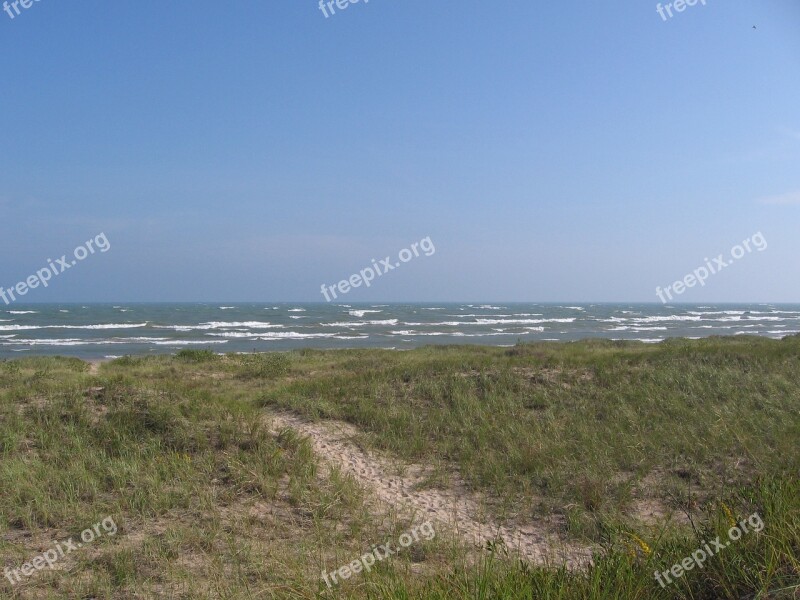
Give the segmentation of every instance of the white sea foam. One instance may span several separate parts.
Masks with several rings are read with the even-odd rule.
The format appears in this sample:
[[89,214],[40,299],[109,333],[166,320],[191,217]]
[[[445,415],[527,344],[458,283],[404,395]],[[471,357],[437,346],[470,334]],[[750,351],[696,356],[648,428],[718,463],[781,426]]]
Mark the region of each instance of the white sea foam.
[[82,329],[98,330],[115,329],[129,329],[147,327],[149,323],[145,322],[146,323],[134,324],[109,324],[87,325],[64,326],[60,325],[56,326],[46,326],[49,328]]
[[729,310],[727,311],[688,311],[687,310],[688,314],[697,315],[711,315],[716,314],[737,315],[743,315],[748,311],[741,311]]
[[211,322],[203,324],[209,326],[213,329],[222,328],[247,327],[247,328],[256,329],[279,328],[284,327],[281,325],[269,323],[271,322],[249,321],[243,322]]
[[241,332],[231,331],[233,332],[213,333],[208,333],[205,335],[217,337],[232,338],[250,339],[259,334],[252,332]]
[[37,314],[38,314],[38,311],[19,311],[9,310],[8,313],[14,315]]
[[306,312],[306,309],[300,308],[293,308],[291,309],[290,309],[286,312]]
[[86,325],[47,325],[43,326],[27,325],[14,325],[0,326],[0,331],[25,330],[54,329],[68,329],[91,330],[124,329],[128,329],[146,327],[148,323],[140,324],[108,324]]
[[[508,317],[523,317],[540,316],[544,315],[541,313],[522,313],[500,314],[495,313],[490,316],[495,318]],[[444,316],[459,318],[469,317],[474,318],[484,318],[490,315],[480,314],[449,314]]]
[[268,322],[251,321],[245,322],[209,322],[196,325],[176,325],[154,326],[157,329],[169,329],[181,332],[186,332],[196,330],[205,330],[220,329],[242,327],[253,329],[258,329],[281,328],[285,327],[284,325],[272,324]]
[[638,317],[628,319],[635,323],[667,322],[673,321],[677,322],[688,321],[698,321],[702,320],[700,316],[680,315],[672,315],[668,316],[660,316]]
[[189,340],[171,340],[169,341],[157,342],[153,342],[153,344],[158,345],[171,346],[194,345],[223,344],[228,343],[228,340],[203,340],[199,341]]
[[346,340],[357,339],[365,339],[369,337],[368,335],[349,336],[337,334],[317,333],[303,333],[289,331],[291,332],[277,332],[257,335],[254,339],[258,340],[269,341],[285,339],[302,339],[325,338]]
[[[394,330],[389,332],[391,335],[406,336],[420,336],[424,337],[429,336],[472,337],[510,336],[515,334],[499,332],[491,333],[475,333],[471,334],[463,332],[425,332],[410,330]],[[525,335],[524,333],[516,335]]]
[[493,319],[479,318],[474,321],[457,321],[435,322],[405,322],[404,325],[415,326],[468,326],[491,325],[528,325],[546,323],[571,323],[575,321],[575,318],[535,319]]
[[22,345],[35,346],[39,345],[54,346],[67,346],[92,345],[94,342],[88,340],[78,339],[71,339],[66,338],[62,339],[22,339],[14,340],[11,342],[4,342],[0,345],[8,346],[9,345]]
[[234,332],[208,333],[209,336],[252,340],[254,341],[261,340],[269,341],[283,339],[313,339],[318,338],[341,339],[363,339],[370,336],[348,336],[335,333],[306,333],[291,331],[286,332],[268,332],[264,333],[246,332]]
[[344,322],[322,323],[319,326],[326,327],[358,327],[369,326],[392,325],[397,325],[399,319],[391,319],[387,320],[380,320],[362,321]]
[[366,314],[371,313],[379,313],[384,312],[381,310],[352,310],[348,311],[349,315],[358,318],[363,318]]
[[390,331],[390,333],[393,335],[421,336],[449,336],[462,337],[466,335],[460,332],[420,332],[409,330]]
[[552,319],[477,319],[475,323],[481,325],[510,324],[520,324],[522,325],[544,323],[573,323],[577,318],[554,318]]
[[[116,338],[95,340],[76,338],[56,338],[50,339],[46,338],[28,339],[18,338],[10,340],[3,345],[52,345],[56,346],[61,345],[121,345],[137,343],[157,343],[169,341],[169,338],[155,338],[143,337],[121,338]],[[0,339],[8,339],[15,336],[0,336]]]

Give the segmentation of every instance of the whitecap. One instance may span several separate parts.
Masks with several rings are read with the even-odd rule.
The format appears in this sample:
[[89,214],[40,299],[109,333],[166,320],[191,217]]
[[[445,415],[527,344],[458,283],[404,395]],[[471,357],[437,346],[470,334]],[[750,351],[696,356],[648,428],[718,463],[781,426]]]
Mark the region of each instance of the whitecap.
[[19,339],[12,342],[5,342],[1,345],[22,345],[35,346],[39,345],[54,346],[67,346],[90,345],[94,343],[90,341],[81,339]]
[[45,326],[23,325],[16,325],[0,326],[0,331],[28,330],[49,329],[80,329],[93,330],[116,329],[126,329],[146,327],[147,323],[141,324],[109,324],[87,325],[49,325]]
[[381,325],[397,325],[399,319],[390,319],[388,320],[357,321],[351,322],[343,322],[323,323],[319,326],[326,327],[357,327]]
[[653,316],[629,319],[632,321],[638,323],[643,323],[673,321],[698,321],[702,320],[700,316],[678,315],[671,315],[669,316]]
[[158,345],[164,345],[168,346],[173,345],[198,345],[219,344],[223,344],[228,343],[228,340],[204,340],[200,341],[188,340],[170,340],[172,341],[157,342],[153,342],[153,344]]
[[477,319],[475,324],[484,325],[507,324],[519,324],[524,325],[528,324],[551,323],[573,323],[577,318],[554,318],[552,319]]
[[209,322],[196,325],[175,325],[153,326],[157,329],[169,329],[181,332],[186,332],[196,330],[203,330],[220,329],[242,327],[256,329],[283,328],[283,325],[273,324],[267,322],[250,321],[246,322]]
[[372,313],[380,313],[384,311],[378,310],[351,310],[347,312],[349,313],[349,315],[354,317],[361,318],[365,316],[365,314]]
[[250,333],[237,333],[233,332],[221,333],[209,333],[208,335],[219,337],[242,338],[254,341],[271,341],[301,339],[321,339],[319,338],[348,340],[361,339],[366,339],[370,336],[364,335],[347,336],[335,333],[306,333],[290,331],[286,332]]
[[575,321],[575,318],[535,319],[493,319],[480,318],[473,321],[457,321],[435,322],[426,323],[422,322],[405,322],[404,325],[415,326],[469,326],[492,325],[528,325],[546,323],[571,323]]

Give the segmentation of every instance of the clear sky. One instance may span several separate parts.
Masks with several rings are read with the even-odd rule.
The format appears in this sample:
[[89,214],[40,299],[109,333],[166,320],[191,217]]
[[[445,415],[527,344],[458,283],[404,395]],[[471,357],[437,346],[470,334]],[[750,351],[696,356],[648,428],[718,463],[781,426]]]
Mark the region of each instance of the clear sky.
[[8,288],[103,231],[112,249],[89,257],[45,289],[31,290],[25,301],[321,301],[320,284],[333,284],[429,235],[437,253],[416,258],[372,285],[349,293],[346,301],[658,301],[654,287],[668,285],[760,230],[768,243],[681,297],[684,302],[737,301],[800,302],[800,4],[795,0],[707,0],[663,20],[650,0],[552,2],[452,0],[364,0],[325,18],[316,0],[207,1],[39,0],[13,18],[0,11],[0,284]]

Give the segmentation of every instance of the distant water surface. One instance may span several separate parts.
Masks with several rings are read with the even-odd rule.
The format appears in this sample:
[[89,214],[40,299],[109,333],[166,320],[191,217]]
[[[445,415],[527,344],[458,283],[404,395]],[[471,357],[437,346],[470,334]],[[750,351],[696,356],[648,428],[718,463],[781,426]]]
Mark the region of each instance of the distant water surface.
[[408,349],[429,344],[465,344],[512,345],[519,340],[527,342],[547,340],[560,341],[602,337],[655,343],[670,337],[698,338],[714,335],[755,335],[778,338],[800,332],[800,304],[695,305],[625,304],[402,304],[268,304],[105,304],[15,305],[0,307],[0,358],[58,354],[90,359],[173,352],[183,348],[209,348],[219,352],[242,352],[312,348],[381,348]]

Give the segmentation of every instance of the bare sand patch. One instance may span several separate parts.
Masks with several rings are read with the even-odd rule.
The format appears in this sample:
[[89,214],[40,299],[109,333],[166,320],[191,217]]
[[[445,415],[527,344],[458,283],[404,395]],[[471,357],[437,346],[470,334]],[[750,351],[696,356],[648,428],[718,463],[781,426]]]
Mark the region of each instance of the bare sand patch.
[[338,467],[342,473],[351,476],[372,494],[381,506],[406,514],[410,513],[417,519],[432,520],[467,541],[481,547],[501,541],[509,551],[532,563],[538,564],[565,565],[574,568],[587,564],[591,559],[590,548],[570,544],[558,535],[552,522],[543,521],[514,525],[501,524],[487,515],[478,496],[456,477],[451,479],[452,483],[447,489],[421,489],[431,469],[423,465],[400,463],[358,447],[353,440],[359,432],[356,427],[340,421],[308,422],[294,415],[271,413],[272,427],[275,432],[289,428],[310,439],[311,447],[327,468]]

